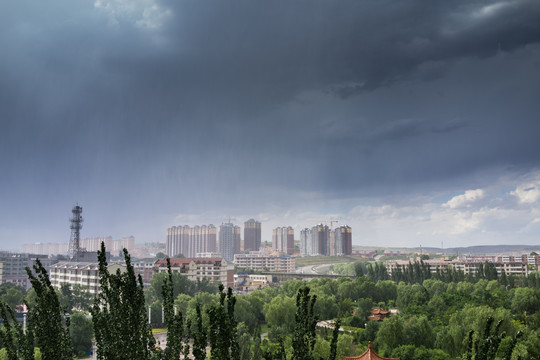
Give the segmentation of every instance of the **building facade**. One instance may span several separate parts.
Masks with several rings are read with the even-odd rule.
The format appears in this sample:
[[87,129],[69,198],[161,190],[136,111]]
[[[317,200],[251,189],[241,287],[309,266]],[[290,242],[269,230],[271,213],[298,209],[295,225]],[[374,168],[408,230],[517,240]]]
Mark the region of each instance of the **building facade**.
[[[500,276],[503,272],[507,275],[517,275],[526,276],[535,270],[528,262],[528,258],[516,257],[507,258],[508,261],[503,261],[502,257],[494,256],[491,261],[486,259],[481,260],[477,259],[473,260],[469,259],[458,259],[450,261],[436,260],[423,260],[424,264],[429,265],[431,273],[435,273],[438,271],[444,271],[450,269],[461,271],[466,275],[471,274],[476,274],[480,266],[488,262],[493,264]],[[405,267],[409,265],[409,261],[396,261],[386,263],[387,272],[391,274],[398,266]]]
[[[55,288],[60,289],[63,284],[68,284],[72,286],[79,285],[91,294],[95,295],[100,292],[99,275],[99,264],[96,262],[71,262],[63,261],[52,265],[49,268],[49,275],[51,283]],[[125,265],[119,264],[111,264],[107,266],[110,273],[116,273],[117,270],[124,271],[126,269]]]
[[219,231],[219,245],[221,256],[227,261],[232,262],[235,254],[240,253],[240,244],[241,240],[240,235],[240,227],[235,225],[231,223],[225,223],[220,226]]
[[300,254],[302,255],[307,256],[311,255],[313,251],[312,248],[311,233],[311,229],[309,228],[305,228],[301,230],[300,235]]
[[169,257],[173,257],[179,254],[192,258],[198,253],[216,252],[217,248],[216,244],[217,236],[216,228],[213,224],[201,226],[197,225],[193,227],[187,225],[181,226],[174,226],[167,229],[166,246],[166,252]]
[[244,251],[259,251],[261,244],[261,223],[252,219],[248,219],[244,224]]
[[[182,274],[192,281],[207,279],[212,282],[221,283],[226,287],[234,287],[234,268],[230,266],[224,258],[170,258],[172,272],[177,272]],[[167,264],[166,259],[160,259],[155,262],[154,269],[155,273],[167,272]]]
[[310,228],[306,228],[300,231],[300,254],[308,256],[351,255],[352,253],[352,231],[351,227],[346,225],[338,227],[332,231],[327,225],[320,224]]
[[334,242],[335,246],[334,253],[337,255],[352,255],[352,230],[350,226],[345,225],[339,227],[334,230]]
[[272,236],[272,249],[279,252],[290,255],[294,254],[294,229],[290,226],[286,227],[278,227],[273,229]]
[[39,259],[43,266],[47,269],[51,262],[46,255],[41,255],[22,253],[14,253],[2,251],[0,253],[0,284],[9,283],[19,286],[25,289],[29,289],[31,285],[25,268],[28,267],[33,271],[33,267],[36,259]]
[[293,257],[286,255],[274,256],[261,253],[251,253],[249,254],[235,254],[233,263],[236,267],[258,271],[283,272],[295,272],[295,260]]
[[272,283],[272,275],[251,274],[243,273],[235,275],[235,285],[234,289],[239,293],[249,294],[253,291],[262,289],[268,286]]
[[[123,249],[125,248],[130,252],[135,246],[135,238],[132,236],[128,236],[114,241],[111,236],[103,236],[101,237],[96,237],[81,239],[79,241],[79,246],[81,250],[89,252],[97,252],[101,247],[101,242],[104,242],[107,251],[114,255],[121,255]],[[23,244],[20,249],[25,252],[50,256],[60,254],[67,254],[69,250],[69,243],[37,243],[33,244]]]

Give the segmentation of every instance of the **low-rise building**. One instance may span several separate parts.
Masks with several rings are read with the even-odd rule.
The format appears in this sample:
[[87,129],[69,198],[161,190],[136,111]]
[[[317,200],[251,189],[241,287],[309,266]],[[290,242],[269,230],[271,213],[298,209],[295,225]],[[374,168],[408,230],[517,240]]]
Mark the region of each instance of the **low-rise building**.
[[147,261],[141,260],[143,261],[136,261],[132,262],[133,268],[134,266],[134,271],[136,276],[141,275],[141,277],[143,281],[143,286],[146,287],[150,286],[150,283],[154,273],[154,266],[155,264],[153,260],[151,261]]
[[[234,287],[234,268],[228,264],[226,260],[222,258],[170,258],[171,270],[182,274],[192,281],[207,279],[212,282],[221,283],[226,287]],[[155,262],[153,271],[158,273],[167,271],[167,263],[166,259],[160,259]]]
[[[500,276],[503,272],[507,275],[519,275],[526,276],[533,270],[532,266],[528,264],[527,257],[523,261],[521,257],[507,257],[486,257],[478,257],[473,260],[471,258],[463,260],[456,259],[451,261],[439,260],[424,260],[423,263],[430,266],[430,273],[437,273],[437,271],[444,271],[450,268],[457,271],[462,271],[465,275],[470,274],[475,274],[480,266],[486,262],[492,263]],[[398,266],[405,267],[409,266],[409,261],[396,261],[386,263],[387,272],[391,274]],[[485,260],[490,259],[495,261]],[[501,261],[504,260],[511,260],[509,261]]]
[[[99,264],[96,262],[75,262],[64,261],[51,265],[49,268],[49,277],[52,285],[56,288],[60,289],[63,284],[69,284],[73,287],[75,285],[80,285],[91,294],[95,295],[100,292],[99,275]],[[121,264],[111,264],[107,266],[110,273],[116,273],[116,270],[125,271],[126,266]]]
[[295,272],[295,258],[288,255],[283,255],[275,256],[257,252],[253,252],[249,254],[235,254],[233,263],[237,268],[249,269],[257,271],[284,272]]
[[235,275],[235,290],[240,293],[249,293],[255,290],[259,290],[270,285],[272,282],[272,275],[251,274],[244,273]]

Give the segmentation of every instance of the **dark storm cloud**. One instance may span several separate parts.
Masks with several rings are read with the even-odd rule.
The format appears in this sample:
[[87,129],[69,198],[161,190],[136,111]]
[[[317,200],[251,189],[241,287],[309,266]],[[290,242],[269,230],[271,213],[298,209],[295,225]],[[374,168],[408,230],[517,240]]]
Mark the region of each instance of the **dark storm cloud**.
[[[312,183],[319,188],[321,179],[327,187],[345,182],[348,188],[357,186],[358,179],[377,183],[383,178],[397,176],[401,182],[415,182],[423,178],[436,178],[470,171],[473,167],[536,159],[537,147],[533,145],[527,151],[516,149],[523,132],[507,121],[521,106],[526,109],[516,122],[528,133],[537,126],[531,119],[530,101],[517,105],[504,118],[497,107],[514,95],[501,92],[497,97],[497,103],[467,104],[468,99],[488,89],[466,83],[486,80],[475,74],[482,71],[482,61],[518,51],[535,55],[538,51],[525,49],[540,41],[540,5],[537,1],[493,2],[378,2],[278,1],[268,2],[234,1],[173,2],[161,1],[160,5],[172,12],[156,36],[166,46],[154,45],[150,36],[128,46],[130,55],[126,57],[124,48],[104,55],[103,67],[128,79],[134,99],[144,98],[151,103],[163,105],[165,114],[153,119],[170,123],[169,113],[182,114],[177,120],[185,134],[205,134],[195,140],[181,136],[188,150],[192,145],[206,156],[240,164],[265,158],[266,164],[264,171],[247,174],[245,179],[271,181],[275,174],[270,170],[290,161],[291,173],[287,185]],[[339,109],[346,104],[328,100],[314,110],[298,105],[298,95],[307,91],[320,91],[353,101],[361,94],[372,93],[371,104],[358,98],[363,107],[351,107],[348,114]],[[439,85],[438,95],[431,90],[392,93],[393,85],[408,82],[431,82]],[[471,65],[461,72],[462,84],[445,80],[450,71],[464,61]],[[332,169],[339,162],[355,165],[347,170],[351,176],[334,177]],[[500,81],[510,81],[513,71],[511,63],[494,62],[494,71],[510,71]],[[498,134],[509,134],[505,151],[499,151]],[[430,145],[436,145],[439,150],[424,155]],[[536,91],[539,87],[528,85],[524,92]],[[475,133],[485,131],[481,139]],[[493,71],[490,76],[501,76]]]
[[[0,194],[10,206],[2,209],[9,223],[32,201],[68,207],[77,199],[89,208],[140,209],[157,213],[203,211],[211,207],[263,208],[268,204],[283,202],[297,192],[317,194],[316,198],[408,192],[411,188],[450,182],[480,169],[510,166],[521,169],[540,163],[540,144],[535,137],[540,131],[538,95],[540,91],[540,2],[531,0],[501,2],[483,1],[288,1],[156,0],[161,16],[152,17],[152,1],[119,1],[84,2],[66,1],[38,2],[22,0],[0,3],[0,162]],[[113,226],[120,215],[103,212],[101,222]]]
[[245,87],[250,92],[275,98],[293,91],[325,87],[333,89],[343,95],[349,95],[357,90],[373,89],[414,75],[416,70],[426,70],[425,76],[442,71],[449,62],[464,57],[483,57],[495,55],[499,50],[509,51],[540,41],[540,5],[536,0],[494,3],[482,1],[438,2],[411,1],[398,3],[391,1],[280,1],[264,2],[242,1],[161,1],[162,5],[172,10],[173,14],[163,30],[178,54],[178,61],[170,73],[207,82],[233,90]]

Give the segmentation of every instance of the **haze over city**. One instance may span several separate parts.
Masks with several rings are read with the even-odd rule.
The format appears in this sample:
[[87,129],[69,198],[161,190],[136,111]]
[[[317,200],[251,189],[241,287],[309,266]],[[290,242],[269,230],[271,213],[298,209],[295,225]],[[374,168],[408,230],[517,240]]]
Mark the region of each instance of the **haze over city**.
[[251,217],[262,222],[262,240],[270,240],[272,227],[293,225],[295,231],[334,219],[353,228],[353,245],[398,247],[435,246],[451,247],[490,244],[538,244],[540,227],[540,2],[534,0],[445,2],[245,1],[218,1],[114,0],[41,2],[23,0],[0,3],[0,248],[17,250],[23,242],[69,242],[69,211],[77,203],[84,207],[82,236],[135,236],[137,243],[164,241],[166,229],[172,225],[219,224],[231,217],[238,226]]

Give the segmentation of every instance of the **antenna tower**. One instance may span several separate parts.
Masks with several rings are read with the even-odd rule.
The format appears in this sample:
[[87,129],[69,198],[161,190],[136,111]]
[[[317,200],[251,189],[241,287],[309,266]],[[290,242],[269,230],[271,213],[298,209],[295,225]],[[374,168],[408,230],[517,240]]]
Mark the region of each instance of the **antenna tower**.
[[83,219],[81,215],[82,211],[82,207],[77,205],[72,208],[72,216],[70,219],[71,224],[70,226],[71,232],[71,236],[69,246],[69,254],[73,261],[78,261],[80,252],[80,230],[82,226]]

